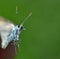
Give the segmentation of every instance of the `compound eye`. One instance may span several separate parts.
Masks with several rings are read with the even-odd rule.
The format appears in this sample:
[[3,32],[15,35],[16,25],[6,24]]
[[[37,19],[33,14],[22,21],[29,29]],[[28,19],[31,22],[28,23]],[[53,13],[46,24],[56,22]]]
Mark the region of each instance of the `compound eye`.
[[21,25],[18,25],[18,29],[20,26]]
[[22,25],[21,29],[22,31],[23,27]]

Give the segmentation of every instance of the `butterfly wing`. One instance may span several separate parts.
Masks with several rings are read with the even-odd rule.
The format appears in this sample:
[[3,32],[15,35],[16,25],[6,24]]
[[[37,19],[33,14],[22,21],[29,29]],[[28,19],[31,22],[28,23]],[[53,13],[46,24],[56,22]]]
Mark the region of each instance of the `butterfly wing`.
[[9,42],[8,41],[7,36],[11,33],[13,28],[14,28],[14,24],[2,17],[0,17],[0,33],[2,41],[1,46],[2,48],[6,48]]
[[14,24],[9,21],[6,19],[2,17],[0,17],[0,32],[3,31],[3,32],[7,32],[12,31],[13,27],[14,29]]

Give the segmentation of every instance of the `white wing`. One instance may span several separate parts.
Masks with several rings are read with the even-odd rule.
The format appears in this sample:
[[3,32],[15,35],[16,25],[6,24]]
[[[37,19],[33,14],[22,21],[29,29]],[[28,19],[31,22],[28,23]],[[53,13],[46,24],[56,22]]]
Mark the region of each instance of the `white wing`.
[[8,35],[8,32],[1,32],[1,37],[2,41],[1,44],[1,48],[5,49],[8,45],[9,43],[7,35]]
[[14,24],[9,21],[6,19],[2,17],[0,17],[0,33],[2,31],[7,32],[11,31],[14,27]]
[[8,41],[7,37],[10,33],[11,32],[12,32],[13,27],[14,29],[14,24],[2,17],[0,17],[0,32],[2,41],[1,46],[2,48],[6,48],[9,42]]

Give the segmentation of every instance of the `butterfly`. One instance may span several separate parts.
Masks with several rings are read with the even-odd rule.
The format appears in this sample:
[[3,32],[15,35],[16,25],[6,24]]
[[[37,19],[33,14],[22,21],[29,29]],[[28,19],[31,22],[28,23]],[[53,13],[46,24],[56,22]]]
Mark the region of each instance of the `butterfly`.
[[[15,46],[15,42],[19,42],[20,37],[19,39],[19,37],[23,29],[24,30],[25,30],[24,25],[25,21],[33,14],[31,12],[25,19],[22,23],[15,25],[13,23],[2,17],[0,17],[0,35],[2,40],[1,44],[1,48],[6,49],[6,48],[9,44],[9,43],[13,41]],[[19,45],[18,44],[18,46],[19,46]]]

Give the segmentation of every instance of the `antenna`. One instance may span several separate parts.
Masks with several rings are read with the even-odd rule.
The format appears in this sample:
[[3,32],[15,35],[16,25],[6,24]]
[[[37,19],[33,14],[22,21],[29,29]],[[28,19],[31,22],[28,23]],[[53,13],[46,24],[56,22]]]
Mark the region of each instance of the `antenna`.
[[[32,12],[29,13],[29,14],[24,20],[21,24],[22,26],[28,18],[32,15]],[[16,15],[18,15],[18,6],[16,6]]]
[[17,9],[19,9],[17,4],[16,7],[16,20],[20,19],[19,18],[19,10]]
[[16,16],[18,13],[18,6],[16,6]]
[[32,12],[29,13],[29,14],[21,24],[22,26],[28,18],[32,15]]

